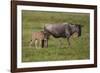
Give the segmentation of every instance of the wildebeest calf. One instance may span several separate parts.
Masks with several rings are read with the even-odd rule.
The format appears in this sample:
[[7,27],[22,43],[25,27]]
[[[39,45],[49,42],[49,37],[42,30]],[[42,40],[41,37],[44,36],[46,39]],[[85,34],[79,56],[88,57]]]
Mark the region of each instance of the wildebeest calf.
[[33,44],[35,48],[42,48],[42,47],[42,43],[44,45],[43,48],[44,46],[45,48],[45,44],[41,42],[43,42],[48,39],[45,37],[44,31],[40,31],[38,32],[32,32],[32,34],[31,41],[29,45],[31,48],[32,44]]

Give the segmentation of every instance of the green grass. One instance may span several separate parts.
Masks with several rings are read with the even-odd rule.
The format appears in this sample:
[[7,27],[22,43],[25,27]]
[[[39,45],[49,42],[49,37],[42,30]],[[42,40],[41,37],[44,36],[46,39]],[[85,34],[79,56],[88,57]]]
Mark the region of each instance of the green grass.
[[[90,57],[89,52],[90,54],[89,45],[89,23],[90,25],[89,21],[90,17],[89,19],[89,14],[79,13],[69,13],[65,12],[67,13],[61,12],[50,12],[34,11],[27,11],[23,10],[22,13],[22,29],[23,27],[22,34],[23,32],[22,37],[22,62],[27,62],[44,61],[48,61],[65,60],[78,60],[89,59]],[[47,48],[43,48],[37,49],[33,47],[31,48],[29,47],[29,43],[31,39],[31,33],[34,31],[39,31],[43,30],[44,24],[51,23],[65,23],[65,22],[78,24],[83,25],[82,30],[82,36],[78,38],[75,34],[70,38],[71,46],[73,47],[69,48],[66,48],[68,46],[67,39],[62,39],[63,46],[64,48],[60,48],[58,39],[51,37],[49,41],[49,47]]]

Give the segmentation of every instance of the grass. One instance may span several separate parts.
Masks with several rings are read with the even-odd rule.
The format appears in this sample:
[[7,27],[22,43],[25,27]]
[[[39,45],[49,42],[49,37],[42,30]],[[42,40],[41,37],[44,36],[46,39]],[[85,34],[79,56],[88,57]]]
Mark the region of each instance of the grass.
[[[23,10],[22,13],[22,29],[23,27],[22,34],[23,32],[22,37],[22,62],[30,62],[45,61],[49,61],[66,60],[79,60],[88,59],[90,58],[89,45],[89,23],[90,25],[89,21],[90,17],[89,19],[89,14],[85,13],[86,14],[82,13],[69,13],[65,12],[67,13],[61,12],[50,12],[34,11],[29,11]],[[31,48],[30,49],[29,44],[31,37],[31,33],[34,31],[39,31],[43,30],[44,24],[51,23],[65,23],[65,22],[78,24],[83,25],[82,30],[82,36],[78,38],[75,34],[70,38],[71,46],[73,47],[69,48],[65,48],[67,45],[68,47],[67,39],[62,39],[62,41],[64,48],[60,48],[58,39],[51,37],[49,41],[49,47],[47,48],[43,48],[37,49],[33,47]]]

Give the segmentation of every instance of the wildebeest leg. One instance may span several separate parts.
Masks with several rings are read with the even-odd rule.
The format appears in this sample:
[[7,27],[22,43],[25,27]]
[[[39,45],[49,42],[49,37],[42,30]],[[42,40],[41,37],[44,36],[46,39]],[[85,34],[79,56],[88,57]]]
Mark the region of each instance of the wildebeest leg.
[[44,40],[44,47],[47,48],[48,46],[48,40]]
[[42,48],[47,48],[48,47],[48,43],[47,40],[42,40]]
[[44,48],[44,40],[41,41],[42,43],[41,47]]
[[68,43],[68,49],[70,47],[70,43],[69,39],[71,35],[71,31],[67,29],[65,31],[65,35],[67,39]]
[[72,47],[71,46],[70,43],[69,38],[67,38],[68,44],[68,48]]

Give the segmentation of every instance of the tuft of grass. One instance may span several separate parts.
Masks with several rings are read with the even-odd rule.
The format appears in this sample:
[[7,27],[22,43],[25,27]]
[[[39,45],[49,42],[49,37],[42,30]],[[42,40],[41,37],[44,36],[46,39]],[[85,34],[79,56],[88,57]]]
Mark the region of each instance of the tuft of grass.
[[[89,25],[90,27],[89,14],[87,13],[76,13],[60,12],[50,12],[34,11],[29,11],[23,10],[22,13],[22,62],[30,62],[45,61],[49,61],[66,60],[77,60],[88,59],[90,58],[89,41],[89,36],[90,32]],[[51,37],[49,40],[48,48],[39,48],[37,49],[33,47],[31,48],[29,47],[29,43],[31,39],[31,33],[34,31],[39,31],[43,30],[44,25],[48,23],[65,23],[65,22],[77,24],[83,25],[82,29],[82,33],[81,37],[76,37],[76,34],[75,34],[70,38],[71,48],[68,48],[68,44],[67,39],[62,39],[63,47],[62,49],[59,44],[59,39]]]

